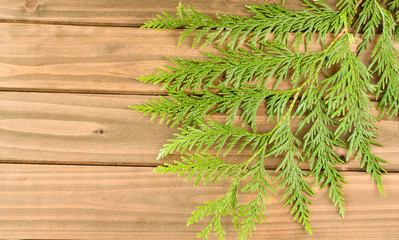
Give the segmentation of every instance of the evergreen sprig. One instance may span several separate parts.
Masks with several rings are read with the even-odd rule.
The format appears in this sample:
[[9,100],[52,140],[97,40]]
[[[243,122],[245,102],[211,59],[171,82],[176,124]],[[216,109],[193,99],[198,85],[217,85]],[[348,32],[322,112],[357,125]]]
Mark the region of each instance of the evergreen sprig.
[[155,19],[144,24],[142,28],[163,29],[175,29],[184,26],[186,27],[182,34],[180,39],[179,46],[192,32],[196,32],[193,46],[198,45],[205,36],[206,40],[202,45],[202,47],[210,44],[214,41],[221,46],[226,40],[228,48],[236,49],[245,41],[246,37],[250,38],[247,43],[255,44],[259,39],[261,43],[266,41],[272,32],[276,41],[287,43],[290,31],[297,34],[296,43],[297,47],[302,41],[302,36],[306,36],[306,41],[312,40],[313,33],[320,33],[319,39],[323,39],[326,33],[334,32],[337,34],[342,28],[344,24],[339,12],[334,11],[326,4],[322,1],[312,1],[304,0],[304,5],[308,8],[303,11],[291,11],[277,4],[251,5],[246,6],[249,12],[254,14],[254,17],[246,18],[230,15],[217,15],[217,20],[203,14],[181,4],[177,7],[177,16],[174,17],[164,12],[163,15],[158,15],[158,19]]
[[[372,146],[378,146],[375,123],[379,118],[370,114],[371,98],[379,100],[380,117],[384,114],[390,117],[399,113],[399,72],[398,51],[393,44],[399,37],[398,24],[399,2],[395,0],[386,2],[378,0],[340,0],[335,9],[321,0],[303,0],[304,11],[292,11],[279,4],[270,4],[246,6],[252,17],[242,17],[230,15],[218,15],[214,18],[179,4],[176,17],[164,13],[142,27],[160,30],[183,28],[179,44],[191,34],[195,33],[193,47],[199,44],[204,46],[216,43],[219,53],[202,52],[208,59],[202,60],[170,59],[176,66],[167,66],[156,73],[141,77],[141,81],[153,84],[162,84],[168,94],[131,108],[156,118],[172,127],[178,127],[180,132],[164,146],[159,155],[159,159],[171,154],[181,154],[181,158],[172,164],[166,163],[154,170],[161,173],[176,173],[180,176],[186,176],[186,181],[196,177],[194,185],[216,183],[222,178],[230,179],[232,183],[225,195],[198,207],[189,220],[188,226],[210,216],[210,223],[198,236],[207,239],[212,231],[222,240],[225,235],[221,219],[230,214],[242,240],[253,234],[256,223],[266,222],[268,194],[275,194],[278,187],[284,190],[282,201],[291,208],[291,214],[311,233],[309,204],[315,192],[308,179],[314,177],[315,187],[329,188],[329,196],[343,218],[345,177],[338,171],[339,165],[353,158],[361,159],[361,168],[365,168],[382,192],[383,166],[385,161],[372,153]],[[273,156],[280,157],[281,163],[276,167],[277,177],[273,180],[264,167],[264,161]],[[235,154],[239,154],[244,150],[250,156],[238,163],[228,163],[223,159]],[[366,54],[371,42],[375,42],[370,64],[363,63],[359,57]],[[308,43],[315,35],[322,48],[318,51],[309,52]],[[260,113],[266,114],[270,126],[265,131],[257,121]],[[238,200],[238,194],[248,192],[254,196],[251,201],[243,203]],[[348,148],[346,159],[337,155],[337,147]],[[212,120],[214,114],[224,116],[224,120]],[[361,43],[355,43],[355,34],[360,35]],[[280,82],[284,82],[291,87],[282,89]],[[326,41],[327,34],[334,36],[334,40]],[[338,69],[332,74],[326,74],[330,68]],[[375,85],[372,80],[376,75],[379,79]]]

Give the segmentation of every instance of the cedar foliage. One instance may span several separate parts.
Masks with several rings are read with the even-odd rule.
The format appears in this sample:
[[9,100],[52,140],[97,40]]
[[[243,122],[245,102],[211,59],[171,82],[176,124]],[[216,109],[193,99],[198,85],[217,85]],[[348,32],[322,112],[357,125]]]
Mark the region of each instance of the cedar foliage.
[[[139,78],[144,82],[163,85],[169,96],[156,98],[146,103],[130,107],[136,110],[156,117],[172,127],[179,127],[180,132],[164,146],[159,155],[160,159],[172,153],[182,153],[182,159],[159,167],[154,171],[162,173],[176,173],[180,176],[185,175],[187,181],[196,177],[194,185],[214,183],[223,178],[231,178],[231,186],[224,196],[214,201],[209,201],[198,207],[189,220],[188,226],[208,216],[211,220],[209,224],[198,236],[207,239],[212,230],[222,240],[225,233],[220,219],[229,214],[239,232],[239,239],[246,239],[255,228],[255,224],[266,221],[267,201],[277,188],[285,189],[281,200],[291,208],[291,214],[311,233],[309,205],[314,192],[307,178],[315,177],[315,187],[328,188],[330,198],[340,214],[344,218],[344,202],[343,189],[346,182],[336,166],[346,161],[334,152],[337,147],[348,148],[347,161],[353,156],[361,161],[361,165],[383,193],[382,176],[385,171],[381,164],[385,161],[374,155],[371,150],[373,145],[380,145],[376,142],[375,123],[379,118],[370,114],[370,96],[380,100],[378,108],[381,114],[397,115],[399,108],[399,75],[398,52],[394,46],[394,41],[399,38],[397,21],[399,17],[399,1],[363,0],[341,0],[334,9],[322,0],[303,0],[304,11],[292,11],[279,4],[250,5],[246,6],[252,17],[241,17],[230,15],[217,15],[216,19],[179,4],[176,17],[164,13],[142,27],[156,30],[183,28],[179,44],[189,36],[194,35],[193,47],[214,44],[220,53],[203,52],[208,60],[169,59],[176,65]],[[257,131],[256,115],[260,107],[265,108],[272,131]],[[282,156],[282,161],[276,169],[277,180],[270,177],[263,164],[270,156]],[[223,159],[232,151],[240,152],[247,148],[251,156],[237,164],[226,163]],[[372,51],[372,63],[367,66],[358,58],[374,39],[377,43]],[[240,193],[255,193],[256,197],[248,203],[242,205],[236,196]],[[323,47],[321,51],[309,52],[308,45],[314,36]],[[223,123],[212,120],[207,117],[215,113],[224,114],[226,119]],[[291,89],[282,91],[277,89],[282,81],[290,83]],[[354,34],[360,34],[362,41],[354,50]],[[332,67],[339,69],[323,79],[319,77]],[[304,162],[310,162],[310,173],[303,171],[300,166]],[[330,42],[325,41],[327,33],[336,37]],[[379,80],[377,84],[370,83],[376,75]],[[379,28],[383,32],[375,39]],[[237,124],[237,116],[243,124]],[[306,51],[299,51],[305,46]]]

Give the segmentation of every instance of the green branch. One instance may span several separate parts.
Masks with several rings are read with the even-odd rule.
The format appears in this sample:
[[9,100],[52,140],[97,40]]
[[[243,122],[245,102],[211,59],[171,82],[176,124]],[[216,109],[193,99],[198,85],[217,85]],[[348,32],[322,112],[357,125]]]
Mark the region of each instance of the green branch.
[[[156,168],[155,172],[172,173],[186,177],[186,181],[196,179],[193,185],[217,183],[222,177],[231,181],[230,187],[221,197],[198,207],[189,220],[188,226],[210,216],[210,222],[198,236],[208,239],[212,230],[222,240],[226,234],[221,219],[230,215],[241,239],[248,239],[257,224],[267,220],[267,200],[278,186],[284,190],[282,201],[291,208],[290,213],[311,233],[309,205],[314,192],[306,178],[315,177],[315,187],[328,188],[329,196],[341,216],[345,215],[344,188],[347,182],[336,166],[344,162],[336,153],[336,147],[348,148],[347,161],[353,158],[361,159],[361,165],[383,192],[382,181],[385,161],[372,153],[373,147],[378,146],[375,122],[379,120],[370,114],[371,96],[379,99],[380,117],[397,115],[399,110],[399,52],[395,49],[394,40],[399,38],[399,29],[392,12],[398,17],[399,5],[397,0],[388,2],[388,9],[377,0],[340,0],[335,10],[322,1],[303,0],[304,11],[293,11],[277,4],[270,4],[247,6],[250,17],[219,15],[214,18],[179,4],[176,18],[166,13],[145,24],[142,28],[163,29],[184,28],[179,44],[194,32],[194,46],[216,43],[218,53],[203,52],[206,60],[173,58],[174,66],[167,66],[157,72],[138,79],[152,84],[161,84],[168,94],[131,108],[180,130],[160,151],[159,159],[172,154],[181,155],[181,159]],[[273,180],[264,167],[264,163],[271,157],[282,159],[276,169],[278,176]],[[366,66],[359,58],[373,40],[376,44],[370,65]],[[245,149],[250,156],[235,164],[229,164],[222,159],[241,154]],[[308,46],[311,39],[316,33],[323,48],[319,51],[312,52]],[[349,32],[354,27],[363,40],[354,52],[355,38]],[[248,202],[240,203],[238,195],[252,192],[253,196]],[[319,76],[328,69],[334,69],[334,74],[323,79]],[[329,33],[336,37],[327,45],[324,37]],[[306,173],[301,167],[304,162],[310,165],[310,173]],[[375,75],[380,79],[375,86],[370,82]],[[375,33],[381,25],[382,31],[380,36]],[[210,119],[216,113],[218,121]],[[303,53],[299,51],[302,47],[307,51]]]

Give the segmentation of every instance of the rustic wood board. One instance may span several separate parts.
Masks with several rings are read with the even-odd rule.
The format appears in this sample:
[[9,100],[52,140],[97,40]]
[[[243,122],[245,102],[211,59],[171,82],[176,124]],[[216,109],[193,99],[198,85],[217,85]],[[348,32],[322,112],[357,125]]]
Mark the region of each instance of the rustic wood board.
[[[86,0],[0,0],[0,234],[0,238],[47,239],[196,239],[195,234],[206,226],[203,222],[187,229],[185,223],[196,205],[219,196],[227,189],[229,182],[223,181],[215,185],[196,187],[172,175],[163,176],[152,172],[153,168],[141,166],[153,166],[163,163],[155,160],[159,150],[175,131],[127,108],[127,106],[142,103],[156,94],[165,94],[160,87],[139,82],[135,79],[169,63],[164,57],[203,58],[198,49],[191,49],[192,37],[180,47],[176,47],[181,30],[154,31],[137,28],[161,12],[175,13],[179,0],[134,0],[130,1]],[[399,235],[399,157],[399,118],[385,119],[378,124],[379,141],[386,147],[373,149],[375,153],[389,162],[385,166],[391,173],[384,177],[386,196],[381,195],[368,175],[359,171],[359,161],[352,161],[339,167],[349,182],[346,189],[346,219],[341,221],[326,191],[319,191],[311,207],[314,236],[307,235],[302,227],[290,218],[288,208],[284,208],[277,198],[273,198],[269,208],[268,223],[259,226],[251,239],[397,239]],[[216,13],[248,16],[244,4],[261,4],[265,0],[186,0],[182,2],[214,18]],[[272,170],[282,159],[274,158],[265,162],[265,167]],[[233,239],[235,230],[230,222],[225,222],[229,240]],[[291,0],[287,6],[294,10],[300,9],[301,0]],[[70,165],[126,165],[134,167],[104,166],[67,166]],[[233,155],[231,161],[238,161],[247,155]],[[318,43],[311,43],[311,50],[321,49]],[[365,62],[370,62],[369,53],[362,57]],[[260,110],[258,121],[266,122]],[[168,162],[180,156],[172,156],[163,160]],[[333,6],[338,0],[327,0]],[[270,4],[281,0],[268,0]],[[204,50],[215,51],[210,46]],[[282,84],[280,90],[289,86]]]
[[[165,94],[160,85],[153,85],[140,82],[135,79],[155,71],[155,68],[171,64],[165,56],[189,59],[205,59],[204,55],[200,53],[200,48],[191,49],[193,38],[189,37],[179,48],[177,45],[181,30],[172,30],[158,31],[146,29],[111,27],[75,26],[18,24],[0,23],[0,69],[2,73],[0,77],[0,90],[16,91],[94,93],[143,94]],[[309,51],[318,51],[322,48],[316,40],[310,43]],[[279,87],[280,90],[289,89],[291,84],[282,82]],[[364,61],[369,62],[371,51],[367,51],[362,57]],[[213,47],[208,47],[202,50],[216,52]],[[331,35],[327,37],[327,42],[335,38]]]
[[[109,27],[65,26],[20,24],[2,24],[0,26],[0,67],[3,73],[0,77],[0,89],[4,90],[89,93],[155,94],[165,94],[160,85],[152,85],[137,81],[138,77],[154,72],[156,68],[171,64],[166,56],[190,59],[195,58],[204,59],[205,57],[198,48],[192,49],[192,36],[179,47],[177,45],[181,30],[173,30],[157,31],[145,29]],[[314,42],[310,49],[320,49],[320,45]],[[287,89],[290,85],[282,83],[280,89]],[[216,52],[214,48],[209,47],[203,50]]]
[[[156,17],[156,15],[164,11],[170,14],[174,14],[178,5],[181,0],[137,0],[131,1],[121,0],[117,1],[101,0],[88,0],[84,1],[74,0],[65,1],[61,0],[0,0],[0,21],[6,22],[19,21],[35,23],[69,24],[78,25],[135,26],[140,26],[145,22]],[[208,15],[215,17],[216,13],[243,16],[249,16],[244,5],[264,4],[265,0],[219,0],[215,1],[199,0],[184,0],[182,3]],[[302,0],[290,0],[289,4],[285,4],[289,9],[296,10],[301,9]],[[338,2],[338,0],[326,0],[333,8]],[[269,0],[268,3],[281,3],[281,0]]]
[[[156,165],[162,163],[155,160],[161,148],[176,130],[163,125],[159,125],[157,121],[150,121],[150,116],[145,116],[128,108],[129,105],[136,105],[152,98],[148,96],[126,96],[122,95],[80,94],[28,93],[14,93],[10,92],[0,94],[0,148],[0,161],[7,162],[38,162],[72,164],[151,165]],[[385,148],[377,147],[373,148],[375,153],[389,162],[385,167],[389,170],[399,170],[398,146],[399,140],[399,118],[390,118],[377,123],[380,143],[384,144]],[[271,127],[260,107],[258,121],[266,123],[258,127],[260,131]],[[274,168],[282,159],[275,158],[265,162],[266,168]],[[341,169],[358,169],[359,161],[351,161],[350,163],[343,165]],[[248,158],[244,153],[239,156],[233,156],[236,160]],[[175,156],[165,159],[169,161],[179,157]],[[224,117],[220,115],[215,117],[221,119]]]
[[[186,183],[172,175],[164,175],[153,173],[151,168],[63,166],[0,164],[0,234],[2,238],[61,239],[196,239],[195,234],[205,227],[205,222],[186,227],[186,221],[195,207],[204,201],[218,198],[228,189],[229,180],[217,184],[193,188],[191,183]],[[257,226],[257,230],[251,239],[393,239],[398,237],[399,213],[399,184],[399,174],[393,173],[385,177],[384,183],[387,195],[381,195],[367,174],[352,172],[343,173],[349,182],[345,190],[346,204],[346,215],[344,221],[338,216],[337,210],[330,201],[326,191],[316,191],[316,195],[310,208],[312,212],[311,222],[313,227],[313,236],[308,235],[301,226],[289,217],[289,209],[284,207],[277,197],[272,197],[272,203],[268,204],[269,213],[268,222]],[[233,239],[236,233],[229,219],[225,223],[228,239]],[[249,200],[254,196],[244,195],[240,201],[244,202]]]

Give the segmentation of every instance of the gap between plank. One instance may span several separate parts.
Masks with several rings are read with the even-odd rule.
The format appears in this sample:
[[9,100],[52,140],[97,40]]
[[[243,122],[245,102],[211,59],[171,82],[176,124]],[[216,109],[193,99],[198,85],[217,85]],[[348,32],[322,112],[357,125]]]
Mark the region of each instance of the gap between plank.
[[[160,93],[147,93],[143,92],[121,91],[109,91],[103,90],[99,91],[81,90],[69,90],[47,89],[23,89],[19,88],[13,89],[4,88],[0,88],[0,93],[2,92],[23,93],[41,93],[62,94],[66,94],[87,95],[102,95],[129,96],[146,96],[151,97],[168,96],[168,92]],[[374,99],[370,99],[371,102],[381,102],[378,100]],[[196,95],[194,94],[187,94],[190,95]],[[290,98],[291,101],[294,98]]]
[[152,97],[161,96],[168,96],[167,92],[161,93],[148,93],[144,92],[128,91],[118,91],[96,90],[83,90],[75,89],[71,90],[67,89],[40,89],[20,88],[0,88],[0,92],[14,92],[19,93],[17,92],[26,93],[45,93],[66,94],[89,94],[110,95],[121,95],[132,96],[136,95],[141,96],[154,96]]
[[[114,167],[147,168],[155,168],[163,164],[138,164],[129,163],[107,162],[80,162],[76,163],[76,162],[71,163],[60,161],[59,162],[55,161],[43,161],[37,162],[39,161],[15,160],[0,160],[0,164],[4,164],[27,165],[43,165],[76,166],[82,166],[105,167]],[[340,168],[339,172],[359,172],[367,174],[365,170],[357,169],[349,169],[341,170]],[[389,170],[388,173],[395,173],[393,174],[399,173],[399,170]],[[265,170],[275,171],[275,168],[266,167]],[[310,171],[310,168],[303,168],[302,170],[306,171]]]
[[[23,24],[42,25],[53,25],[57,26],[58,25],[63,26],[61,25],[70,26],[79,26],[106,27],[111,27],[132,28],[141,28],[141,27],[145,22],[141,24],[117,23],[100,23],[92,22],[58,21],[35,20],[13,19],[1,19],[0,17],[0,23],[14,23],[12,24],[19,23]],[[348,32],[353,34],[358,33],[364,33],[361,31],[357,32],[355,28],[354,29],[350,29]],[[179,28],[169,29],[170,30],[183,30],[186,28],[182,27],[177,27]],[[376,30],[375,34],[379,34],[382,33],[382,29],[376,29]],[[157,16],[155,16],[151,19],[153,19],[157,18]],[[215,30],[217,29],[213,28],[209,30]],[[296,32],[291,32],[294,33]]]
[[142,26],[138,24],[120,23],[121,24],[115,23],[102,23],[90,22],[60,21],[55,21],[37,20],[33,20],[13,19],[0,19],[0,23],[20,23],[25,24],[46,25],[57,25],[78,26],[84,26],[105,27],[118,27],[135,28],[139,28]]

